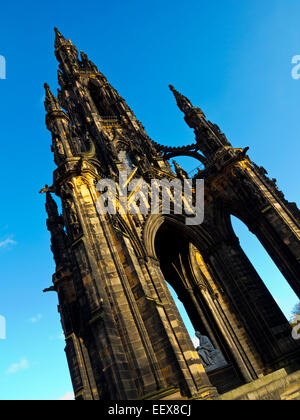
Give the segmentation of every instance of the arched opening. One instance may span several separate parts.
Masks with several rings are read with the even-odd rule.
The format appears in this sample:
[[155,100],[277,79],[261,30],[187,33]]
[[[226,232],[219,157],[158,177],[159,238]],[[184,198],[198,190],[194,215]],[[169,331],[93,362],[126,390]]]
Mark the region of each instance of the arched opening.
[[231,216],[232,227],[237,237],[239,238],[241,246],[254,267],[287,319],[291,321],[292,315],[292,310],[299,301],[297,296],[261,243],[254,234],[250,232],[246,225],[239,219],[235,216]]
[[[204,273],[207,269],[199,251],[192,242],[187,230],[181,228],[177,229],[166,221],[159,228],[155,237],[155,252],[160,262],[160,266],[183,321],[194,343],[196,342],[195,332],[199,331],[201,335],[208,338],[211,353],[201,353],[203,346],[198,352],[204,367],[213,385],[222,393],[235,388],[245,382],[231,347],[224,337],[224,331],[220,326],[220,320],[216,319],[216,314],[213,310],[214,303],[212,298],[213,292],[206,281]],[[198,255],[201,260],[198,264]]]
[[180,301],[179,297],[173,287],[167,282],[168,287],[174,300],[177,307],[190,337],[195,347],[195,349],[198,345],[198,341],[195,335],[195,330],[193,325],[186,310],[185,309],[184,304]]

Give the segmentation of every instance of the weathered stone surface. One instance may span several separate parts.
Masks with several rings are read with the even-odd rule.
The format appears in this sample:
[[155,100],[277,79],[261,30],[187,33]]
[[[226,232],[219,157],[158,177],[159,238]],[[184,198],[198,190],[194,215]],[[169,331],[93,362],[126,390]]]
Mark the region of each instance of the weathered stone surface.
[[252,382],[252,383],[242,386],[219,397],[219,400],[300,400],[300,370],[292,374],[288,374],[284,369],[278,371]]

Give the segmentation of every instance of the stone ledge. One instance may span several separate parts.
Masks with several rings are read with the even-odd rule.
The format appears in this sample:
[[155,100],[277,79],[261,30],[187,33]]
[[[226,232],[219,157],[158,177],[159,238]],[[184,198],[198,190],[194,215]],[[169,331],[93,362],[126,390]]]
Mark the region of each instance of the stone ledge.
[[277,371],[254,381],[222,395],[217,399],[222,400],[293,400],[300,400],[300,370],[289,375],[284,368]]

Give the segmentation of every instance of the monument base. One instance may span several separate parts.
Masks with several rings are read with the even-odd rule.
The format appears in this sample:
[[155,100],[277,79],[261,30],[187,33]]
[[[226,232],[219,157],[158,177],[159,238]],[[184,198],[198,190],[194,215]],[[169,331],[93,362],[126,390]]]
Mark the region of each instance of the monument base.
[[230,391],[235,389],[245,384],[245,381],[241,379],[236,371],[232,365],[227,365],[224,367],[207,373],[207,374],[212,385],[217,389],[219,394],[223,394]]
[[300,370],[289,374],[286,369],[282,369],[267,375],[252,382],[241,386],[235,389],[221,395],[216,399],[221,400],[300,400]]

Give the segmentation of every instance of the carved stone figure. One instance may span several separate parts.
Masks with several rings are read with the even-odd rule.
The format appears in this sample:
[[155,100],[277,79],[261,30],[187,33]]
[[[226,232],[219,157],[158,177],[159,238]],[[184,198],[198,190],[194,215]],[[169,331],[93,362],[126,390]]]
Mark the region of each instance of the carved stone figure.
[[227,363],[218,349],[215,349],[209,338],[206,336],[201,335],[201,333],[197,331],[195,334],[199,341],[199,345],[196,349],[206,371],[208,372],[214,370],[219,369],[227,365]]
[[55,201],[48,190],[46,193],[46,209],[48,216],[47,223],[47,227],[51,234],[51,247],[57,267],[62,266],[68,262],[67,239],[65,231],[64,232],[63,218],[59,215],[57,205]]
[[67,199],[65,202],[66,215],[67,213],[69,217],[70,228],[71,227],[73,235],[76,236],[80,233],[80,225],[76,211],[74,203],[71,199]]

